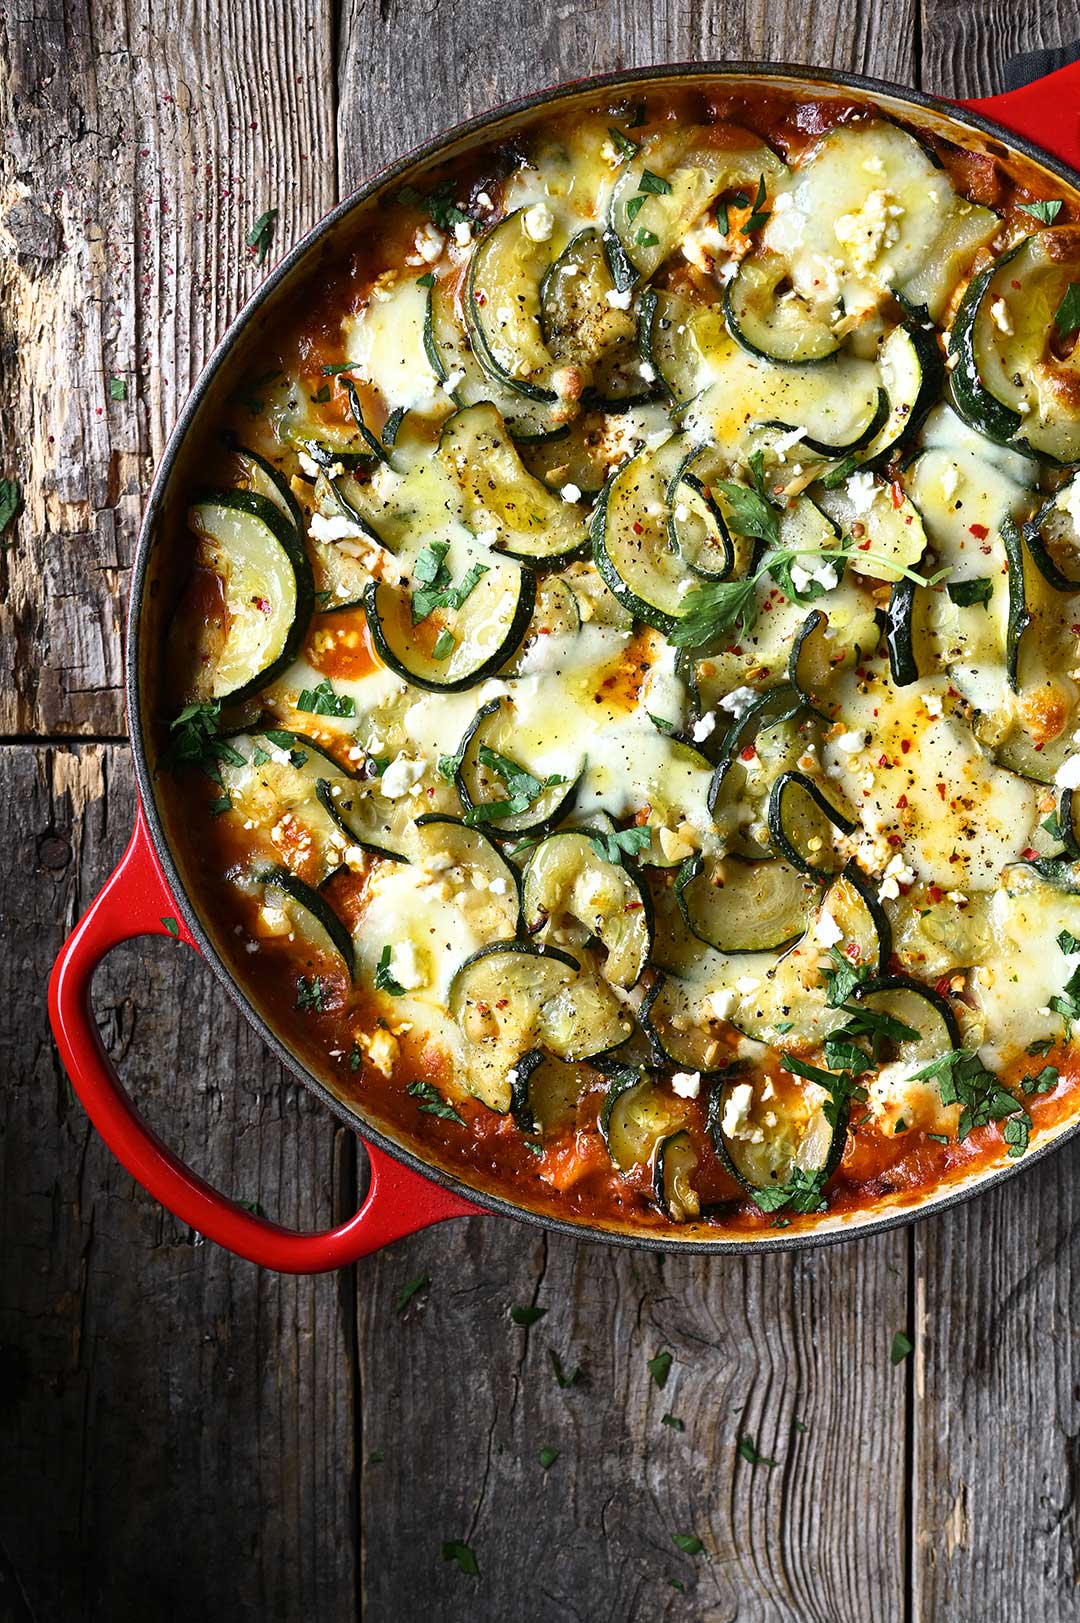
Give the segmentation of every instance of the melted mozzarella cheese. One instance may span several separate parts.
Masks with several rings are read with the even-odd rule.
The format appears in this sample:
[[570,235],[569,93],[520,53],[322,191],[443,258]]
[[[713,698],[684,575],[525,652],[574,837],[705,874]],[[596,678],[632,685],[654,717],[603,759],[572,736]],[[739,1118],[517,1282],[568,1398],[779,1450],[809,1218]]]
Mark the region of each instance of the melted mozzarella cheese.
[[359,315],[343,320],[342,331],[345,353],[360,377],[378,389],[388,407],[430,412],[449,403],[428,360],[424,344],[427,290],[420,285],[416,277],[401,280],[388,291],[377,289]]

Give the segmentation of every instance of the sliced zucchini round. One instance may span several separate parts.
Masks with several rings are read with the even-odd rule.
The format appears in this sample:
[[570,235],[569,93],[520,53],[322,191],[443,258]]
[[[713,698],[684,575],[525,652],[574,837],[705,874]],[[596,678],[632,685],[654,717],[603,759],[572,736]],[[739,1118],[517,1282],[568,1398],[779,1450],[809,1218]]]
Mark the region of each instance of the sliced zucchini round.
[[844,865],[844,859],[833,843],[833,830],[845,835],[853,834],[858,824],[843,812],[815,781],[801,771],[786,771],[778,777],[769,793],[767,819],[770,836],[778,852],[800,872],[818,880],[828,879]]
[[[817,456],[832,460],[846,459],[870,445],[889,418],[889,401],[885,389],[879,386],[874,396],[873,404],[861,425],[855,427],[850,438],[839,441],[804,432],[800,445]],[[804,424],[777,418],[762,419],[762,426],[792,432]],[[827,378],[828,372],[821,374]]]
[[1080,591],[1080,474],[1076,474],[1048,499],[1024,532],[1033,561],[1049,585],[1060,591],[1072,592]]
[[189,508],[189,522],[201,541],[200,554],[222,581],[226,609],[222,643],[214,660],[211,696],[226,704],[235,704],[259,691],[288,667],[304,640],[314,609],[314,584],[310,563],[292,522],[273,501],[248,489],[211,494]]
[[813,609],[799,628],[792,646],[789,664],[789,679],[808,705],[823,714],[828,714],[827,695],[831,680],[844,657],[844,649],[838,650],[830,640],[828,615],[823,610]]
[[511,1107],[513,1080],[510,1074],[518,1058],[544,1040],[544,1008],[558,998],[578,976],[579,962],[564,951],[515,940],[490,943],[466,959],[452,978],[447,1005],[465,1040],[465,1062],[470,1092],[494,1110],[505,1114]]
[[1080,226],[1066,225],[1036,232],[1004,254],[971,281],[953,324],[949,352],[957,357],[951,376],[953,401],[963,417],[988,437],[1061,463],[1080,462],[1080,348],[1074,331],[1062,331],[1057,321],[1071,286],[1080,283]]
[[541,323],[541,285],[551,260],[551,244],[534,241],[525,230],[526,209],[518,209],[493,226],[476,245],[469,266],[464,297],[466,326],[473,350],[483,369],[500,384],[539,402],[554,402],[556,395],[550,381],[558,363],[544,341]]
[[514,774],[529,770],[506,752],[513,748],[515,729],[515,710],[509,698],[494,698],[480,708],[470,723],[458,749],[455,786],[464,808],[466,824],[485,824],[496,835],[518,835],[544,832],[556,819],[566,815],[574,798],[584,765],[575,774],[548,776],[547,780],[528,774],[536,791],[530,803],[517,810],[513,786],[519,785],[523,795],[531,788]]
[[724,331],[722,307],[702,304],[670,290],[647,288],[640,295],[638,321],[638,344],[643,360],[650,365],[669,400],[677,407],[692,400],[702,385],[705,359]]
[[539,563],[566,559],[585,549],[588,539],[584,516],[576,504],[563,499],[526,470],[496,407],[482,402],[454,413],[444,424],[437,455],[454,476],[462,491],[466,521],[477,530],[495,529],[494,547],[514,558]]
[[[920,513],[898,484],[876,481],[871,490],[869,503],[857,506],[848,489],[821,490],[819,499],[822,510],[856,542],[850,556],[850,568],[874,579],[889,582],[904,578],[900,570],[914,568],[926,551],[927,537]],[[866,480],[871,476],[864,473],[855,476],[856,480]],[[866,562],[861,561],[861,548],[866,551]]]
[[268,867],[259,870],[254,876],[263,889],[264,906],[285,915],[295,933],[301,936],[315,952],[340,958],[351,980],[355,971],[355,959],[352,939],[345,925],[324,897],[284,867]]
[[591,370],[598,360],[619,347],[633,344],[637,326],[630,312],[610,303],[607,296],[616,290],[600,231],[589,227],[573,237],[548,269],[540,289],[540,327],[546,347],[559,364],[570,364]]
[[232,454],[238,469],[241,486],[271,501],[294,526],[298,538],[303,539],[305,528],[303,513],[284,473],[274,463],[248,447],[233,445]]
[[696,447],[688,455],[683,467],[670,484],[668,494],[669,509],[668,526],[669,544],[693,574],[707,580],[722,580],[731,575],[736,565],[735,548],[722,511],[707,486],[688,465],[700,454]]
[[530,936],[548,939],[553,931],[563,933],[569,921],[576,921],[587,937],[595,937],[607,951],[601,968],[605,978],[621,988],[634,987],[643,972],[652,946],[652,918],[648,893],[622,864],[611,862],[602,855],[589,831],[567,830],[548,835],[531,853],[523,874],[524,925]]
[[321,778],[315,784],[316,799],[324,811],[349,842],[375,858],[398,863],[409,863],[409,858],[395,846],[385,842],[394,836],[390,833],[393,816],[392,804],[376,794],[364,791],[356,781],[344,784]]
[[658,1063],[704,1074],[715,1072],[730,1061],[731,1051],[724,1039],[721,1022],[705,1015],[702,1009],[700,991],[691,980],[672,971],[659,976],[649,989],[638,1011],[638,1020]]
[[842,1156],[848,1124],[849,1107],[810,1102],[801,1086],[784,1076],[773,1080],[771,1094],[765,1098],[765,1079],[737,1071],[715,1085],[709,1100],[708,1127],[717,1153],[726,1168],[751,1195],[788,1187],[797,1173],[816,1176],[822,1183],[833,1174]]
[[914,436],[940,395],[945,373],[944,358],[934,331],[913,325],[901,324],[891,329],[882,341],[878,357],[882,383],[889,400],[888,416],[875,436],[857,456],[858,462],[881,464],[893,458]]
[[541,1049],[534,1049],[521,1056],[513,1065],[511,1112],[518,1127],[526,1135],[543,1137],[574,1119],[580,1098],[590,1085],[590,1075],[579,1065],[561,1060]]
[[917,1034],[912,1037],[890,1037],[887,1030],[874,1044],[876,1059],[889,1058],[879,1051],[887,1046],[898,1063],[919,1067],[962,1045],[960,1030],[954,1013],[946,998],[929,986],[906,976],[886,976],[865,981],[855,988],[852,1001],[860,1008],[882,1016]]
[[800,872],[779,859],[749,860],[733,855],[707,862],[699,856],[690,859],[675,884],[678,902],[689,929],[699,939],[727,954],[781,950],[803,935],[817,900],[815,886]]
[[700,1216],[700,1199],[693,1187],[692,1177],[700,1161],[690,1135],[684,1130],[679,1130],[660,1140],[655,1149],[653,1163],[653,1194],[659,1209],[672,1221],[683,1222]]
[[480,887],[492,898],[503,915],[503,928],[507,936],[517,933],[520,920],[520,880],[517,869],[507,862],[498,847],[482,828],[466,826],[459,818],[439,813],[429,813],[416,818],[410,847],[411,859],[423,868],[437,871],[461,869],[469,874],[473,885]]
[[386,582],[370,581],[364,591],[364,606],[372,642],[380,660],[412,685],[433,692],[457,692],[472,687],[501,668],[513,655],[524,637],[533,613],[536,584],[532,570],[494,558],[489,567],[459,606],[443,606],[416,622],[415,594]]
[[791,283],[790,267],[785,257],[766,249],[744,258],[725,292],[725,313],[729,330],[738,343],[751,354],[778,364],[805,364],[822,362],[837,353],[843,341],[843,333],[836,330],[842,311],[834,300],[832,308],[822,308],[821,301],[807,299]]
[[425,326],[425,350],[429,361],[445,392],[458,406],[466,407],[486,400],[498,409],[512,438],[519,444],[532,444],[563,436],[567,429],[565,403],[547,399],[539,401],[499,383],[482,368],[468,341],[455,311],[453,291],[449,283],[437,278],[429,290]]
[[885,614],[885,638],[892,680],[896,687],[911,685],[919,680],[921,674],[929,674],[933,667],[933,656],[927,624],[928,591],[917,586],[910,578],[904,577],[893,584]]
[[819,916],[827,914],[842,936],[835,945],[842,956],[854,965],[868,968],[875,977],[886,973],[892,956],[893,942],[891,925],[871,883],[855,862],[851,860],[833,881],[821,902]]
[[661,1092],[650,1072],[626,1066],[613,1067],[599,1118],[600,1131],[613,1163],[621,1172],[629,1172],[636,1166],[648,1166],[653,1160],[658,1144],[681,1125],[682,1113],[677,1101]]
[[608,477],[609,463],[605,440],[606,422],[602,413],[592,410],[576,418],[563,432],[520,447],[522,463],[527,473],[537,479],[547,490],[559,493],[568,485],[576,486],[581,500],[589,501],[599,493]]

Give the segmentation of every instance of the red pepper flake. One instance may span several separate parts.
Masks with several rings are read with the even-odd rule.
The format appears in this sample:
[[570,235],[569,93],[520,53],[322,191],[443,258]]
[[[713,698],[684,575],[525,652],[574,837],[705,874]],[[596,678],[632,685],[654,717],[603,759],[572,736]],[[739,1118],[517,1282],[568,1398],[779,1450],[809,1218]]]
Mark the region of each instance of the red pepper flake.
[[749,762],[756,758],[756,749],[753,744],[749,744],[740,751],[740,759]]
[[1036,850],[1031,847],[1026,847],[1022,853],[1022,858],[1026,861],[1031,861],[1036,859],[1038,854]]
[[946,798],[946,785],[942,782],[938,782],[936,786],[938,793],[943,802]]
[[884,754],[879,756],[877,764],[881,767],[889,767],[890,763],[888,757]]
[[941,902],[944,898],[944,893],[937,885],[932,885],[929,890],[930,901],[936,904]]
[[902,507],[905,498],[903,488],[899,480],[892,480],[891,487],[892,502],[893,508],[897,510]]
[[903,843],[901,835],[895,834],[890,834],[887,838],[888,844],[892,847],[900,847]]
[[976,523],[969,526],[969,531],[976,539],[981,541],[986,539],[989,533],[988,528],[984,525]]
[[858,543],[858,550],[869,551],[871,546],[871,542],[868,538],[866,541]]
[[935,991],[941,996],[947,997],[951,989],[951,978],[948,973],[938,978],[935,984]]
[[482,291],[477,291],[474,296],[477,304],[482,307],[486,305],[487,301],[486,296]]
[[643,527],[639,522],[635,521],[632,525],[632,531],[637,535],[643,534]]
[[906,809],[908,804],[907,796],[903,794],[898,797],[897,804],[898,809]]
[[911,740],[907,739],[903,739],[900,746],[902,753],[907,754],[911,748]]

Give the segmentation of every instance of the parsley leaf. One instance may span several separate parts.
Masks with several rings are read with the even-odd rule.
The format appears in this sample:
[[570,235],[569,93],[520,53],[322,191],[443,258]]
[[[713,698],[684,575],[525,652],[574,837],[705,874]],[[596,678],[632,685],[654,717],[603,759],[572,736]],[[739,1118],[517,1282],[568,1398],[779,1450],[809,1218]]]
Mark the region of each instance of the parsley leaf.
[[510,1317],[515,1324],[521,1327],[528,1327],[537,1322],[547,1313],[548,1309],[535,1305],[522,1306],[512,1305],[510,1309]]
[[303,689],[296,700],[296,708],[303,712],[340,718],[347,718],[355,715],[355,700],[349,695],[340,695],[335,692],[329,679],[325,678],[313,689]]
[[740,1457],[752,1465],[763,1465],[771,1469],[776,1467],[777,1461],[759,1453],[751,1437],[747,1435],[739,1439],[737,1447],[737,1452]]
[[962,1142],[972,1131],[1015,1114],[1022,1109],[1013,1094],[1001,1084],[997,1077],[985,1068],[974,1050],[955,1050],[942,1055],[913,1073],[911,1080],[935,1080],[943,1105],[959,1104],[961,1108],[957,1132],[958,1141]]
[[779,542],[779,518],[776,510],[771,507],[758,489],[752,490],[736,481],[718,480],[712,487],[724,496],[727,507],[726,519],[729,527],[741,535],[762,540],[773,546]]
[[637,856],[651,845],[651,830],[647,827],[635,827],[611,833],[600,831],[587,831],[588,837],[598,856],[602,859],[615,864],[620,863],[623,855]]
[[419,555],[414,566],[414,577],[421,584],[412,594],[412,620],[414,625],[421,623],[437,608],[460,609],[488,569],[485,565],[474,563],[456,587],[451,584],[450,572],[444,562],[450,546],[445,542],[435,542],[426,547]]
[[748,236],[766,222],[770,217],[771,211],[762,209],[766,196],[766,182],[762,173],[759,178],[759,184],[753,204],[753,211],[742,227],[740,234],[744,236]]
[[547,1445],[540,1449],[538,1455],[538,1459],[542,1469],[547,1470],[557,1461],[560,1453],[559,1449]]
[[265,261],[274,235],[276,221],[279,213],[278,208],[272,208],[265,211],[256,219],[245,240],[248,247],[257,250],[257,264],[261,267]]
[[819,1210],[823,1208],[822,1193],[825,1180],[823,1170],[807,1171],[794,1167],[789,1183],[782,1185],[774,1185],[752,1190],[749,1196],[760,1210],[767,1214],[779,1211],[787,1207],[796,1212],[807,1213]]
[[663,1350],[647,1362],[647,1367],[653,1381],[658,1388],[662,1390],[666,1384],[674,1357],[668,1350]]
[[443,627],[439,631],[434,643],[432,651],[432,657],[439,661],[447,659],[453,652],[456,645],[455,637],[448,627]]
[[392,950],[390,944],[386,944],[383,948],[374,975],[374,985],[376,990],[384,991],[396,997],[405,995],[405,989],[396,979],[390,970],[391,954]]
[[431,1285],[431,1275],[423,1274],[409,1281],[399,1292],[394,1302],[394,1312],[400,1315],[417,1293]]
[[1051,1065],[1046,1065],[1036,1074],[1028,1074],[1021,1078],[1020,1087],[1025,1096],[1040,1095],[1052,1092],[1059,1082],[1059,1072],[1057,1068]]
[[665,1413],[661,1418],[661,1424],[662,1424],[680,1433],[685,1431],[685,1423],[678,1417],[670,1413]]
[[1032,1123],[1030,1115],[1022,1111],[1006,1119],[1003,1130],[1003,1137],[1008,1148],[1007,1153],[1010,1158],[1019,1159],[1028,1148]]
[[1080,954],[1080,939],[1068,929],[1063,929],[1056,938],[1057,944],[1062,952],[1067,955]]
[[826,1090],[830,1097],[822,1107],[824,1117],[830,1126],[835,1128],[839,1122],[841,1109],[852,1099],[865,1103],[868,1096],[866,1089],[857,1084],[848,1070],[841,1070],[837,1073],[820,1069],[806,1063],[793,1054],[782,1052],[780,1057],[785,1069],[817,1084]]
[[636,245],[648,247],[658,246],[659,238],[644,227],[639,228],[635,238]]
[[913,1343],[904,1331],[897,1331],[893,1336],[890,1349],[890,1363],[895,1366],[901,1363],[913,1351]]
[[176,918],[172,916],[161,916],[160,921],[170,935],[175,938],[179,937],[180,931],[178,922]]
[[458,1540],[448,1540],[443,1542],[441,1550],[443,1560],[456,1562],[460,1570],[467,1575],[478,1576],[480,1571],[474,1551],[466,1542]]
[[469,826],[488,821],[500,820],[526,811],[545,789],[568,782],[564,776],[554,774],[541,781],[518,763],[481,743],[477,756],[479,763],[502,779],[508,793],[507,800],[485,802],[475,805],[465,813],[464,822]]
[[609,126],[608,131],[617,150],[624,160],[632,159],[640,150],[640,144],[628,136],[621,130],[616,127]]
[[296,996],[295,1007],[299,1010],[313,1009],[317,1012],[323,1012],[324,1006],[324,990],[321,977],[317,976],[312,977],[298,976],[296,986]]
[[108,390],[110,400],[120,402],[126,401],[127,395],[127,385],[126,380],[118,376],[112,376],[109,381]]
[[0,536],[4,533],[18,512],[21,499],[21,488],[17,480],[5,478],[0,478]]
[[824,971],[823,975],[828,989],[826,999],[827,1005],[834,1008],[844,1006],[858,985],[868,976],[869,966],[853,964],[836,946],[831,946],[829,950],[830,956],[836,967],[834,971]]
[[1059,333],[1064,337],[1076,331],[1080,326],[1080,283],[1072,282],[1067,289],[1055,314],[1054,320]]
[[339,363],[325,364],[321,367],[322,377],[328,377],[337,376],[343,373],[351,371],[356,363],[349,361]]
[[447,231],[457,224],[477,224],[477,217],[467,212],[452,201],[453,183],[447,179],[426,195],[411,185],[401,188],[397,194],[397,201],[405,205],[415,206],[427,214],[429,218],[440,230]]
[[549,1349],[549,1356],[558,1386],[562,1389],[567,1389],[576,1384],[580,1377],[581,1371],[579,1366],[575,1366],[568,1373],[565,1369],[559,1355],[554,1349]]
[[672,1535],[674,1544],[685,1554],[693,1556],[701,1553],[704,1548],[702,1541],[696,1535],[677,1532]]
[[1021,209],[1046,224],[1052,224],[1063,206],[1062,200],[1058,199],[1038,200],[1031,203],[1019,205]]
[[407,1094],[420,1100],[418,1109],[421,1113],[430,1114],[441,1119],[452,1120],[464,1126],[465,1122],[453,1106],[449,1104],[430,1082],[417,1080],[409,1084],[406,1089]]
[[995,585],[990,577],[976,577],[946,585],[947,595],[955,605],[965,607],[980,604],[986,607],[992,596]]
[[647,168],[642,173],[639,183],[639,192],[648,194],[663,195],[670,194],[672,190],[671,184],[665,179]]

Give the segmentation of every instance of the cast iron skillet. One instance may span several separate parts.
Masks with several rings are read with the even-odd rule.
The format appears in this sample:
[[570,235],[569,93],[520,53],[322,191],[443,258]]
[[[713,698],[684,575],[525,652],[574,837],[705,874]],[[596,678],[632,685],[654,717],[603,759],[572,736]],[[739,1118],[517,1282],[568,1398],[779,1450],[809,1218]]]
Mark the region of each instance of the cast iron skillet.
[[[683,1240],[650,1232],[589,1227],[539,1215],[504,1198],[477,1191],[411,1152],[334,1095],[286,1048],[247,998],[215,948],[209,927],[185,888],[163,821],[149,757],[166,549],[157,544],[182,496],[186,460],[241,348],[308,274],[348,236],[368,200],[434,162],[504,136],[539,109],[586,103],[599,94],[644,86],[706,86],[746,80],[804,92],[809,99],[839,90],[857,102],[861,97],[978,150],[997,140],[1033,160],[1054,178],[1080,189],[1080,128],[1080,65],[1069,66],[1017,91],[955,107],[884,81],[794,66],[708,62],[606,75],[545,91],[464,123],[424,145],[363,186],[322,221],[276,268],[234,321],[196,385],[168,442],[149,494],[133,563],[127,632],[126,698],[140,803],[132,839],[119,865],[64,945],[54,965],[49,988],[50,1017],[61,1057],[92,1122],[129,1172],[181,1221],[235,1253],[268,1268],[312,1273],[345,1265],[400,1236],[449,1217],[490,1212],[585,1237],[655,1249],[709,1252],[792,1249],[872,1233],[949,1205],[1030,1165],[1080,1128],[1080,1121],[1065,1122],[1021,1162],[989,1167],[927,1199],[906,1197],[863,1214],[826,1220],[810,1232]],[[178,922],[179,940],[203,953],[226,990],[281,1062],[336,1115],[364,1138],[372,1166],[368,1194],[356,1216],[326,1233],[299,1234],[254,1215],[213,1189],[175,1157],[139,1117],[105,1054],[89,1002],[96,965],[122,940],[166,932],[165,918]]]

